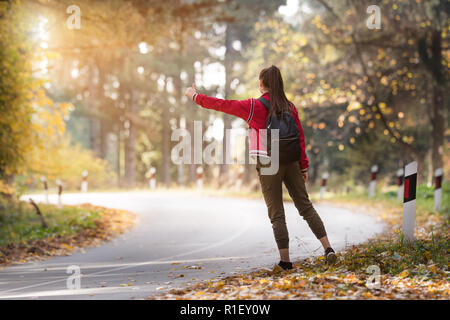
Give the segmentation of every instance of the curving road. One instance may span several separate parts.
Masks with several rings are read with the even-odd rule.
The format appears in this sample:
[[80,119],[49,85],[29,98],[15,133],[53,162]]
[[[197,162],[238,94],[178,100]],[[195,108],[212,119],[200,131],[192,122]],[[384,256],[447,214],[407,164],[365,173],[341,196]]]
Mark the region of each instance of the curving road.
[[[102,246],[87,249],[83,252],[77,252],[70,256],[56,257],[43,261],[8,267],[0,270],[0,299],[126,299],[141,298],[191,282],[250,271],[255,268],[270,267],[279,260],[264,201],[232,198],[220,198],[191,193],[157,191],[153,192],[89,193],[85,194],[65,194],[62,201],[66,204],[90,203],[107,207],[129,210],[138,215],[138,221],[133,230]],[[349,245],[362,242],[382,231],[383,226],[370,216],[319,204],[315,206],[324,221],[331,242],[337,251]],[[305,222],[298,214],[292,203],[285,203],[286,216],[291,240],[290,244],[292,257],[295,260],[323,254],[322,249]],[[81,274],[81,289],[67,290],[67,268],[72,265],[80,266]],[[43,201],[43,195],[32,195],[33,200]],[[56,196],[50,196],[50,202],[56,203]]]

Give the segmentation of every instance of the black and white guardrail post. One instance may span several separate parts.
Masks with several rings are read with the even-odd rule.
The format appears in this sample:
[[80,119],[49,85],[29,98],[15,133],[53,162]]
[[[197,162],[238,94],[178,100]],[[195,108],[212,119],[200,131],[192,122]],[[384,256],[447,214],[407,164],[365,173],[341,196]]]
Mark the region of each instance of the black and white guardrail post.
[[404,239],[410,242],[414,241],[414,233],[416,202],[416,196],[417,174],[417,162],[415,161],[405,166],[404,191],[403,221],[403,225],[402,230]]
[[202,189],[203,187],[203,169],[202,167],[198,167],[196,170],[197,186],[198,189]]
[[368,194],[370,198],[374,197],[376,192],[376,176],[378,172],[378,165],[373,165],[371,168],[371,176],[368,190]]
[[83,192],[87,192],[88,190],[88,183],[87,179],[88,175],[88,171],[86,170],[85,169],[82,173],[82,177],[81,190]]
[[46,202],[48,205],[49,201],[48,186],[47,178],[45,176],[41,176],[41,178],[40,179],[43,184],[45,197],[46,198]]
[[328,172],[325,172],[322,176],[322,178],[320,190],[320,199],[323,199],[325,195],[326,191],[326,186],[327,180],[329,176]]
[[434,209],[437,211],[441,210],[442,192],[442,186],[443,174],[443,170],[444,169],[440,168],[436,170],[435,171],[435,182],[434,201]]
[[403,197],[403,188],[404,172],[403,168],[402,168],[397,171],[397,187],[398,185],[397,193],[397,197],[398,201],[402,201]]
[[59,178],[58,180],[57,178],[56,183],[58,187],[58,208],[61,209],[62,207],[62,197],[63,187],[62,182]]

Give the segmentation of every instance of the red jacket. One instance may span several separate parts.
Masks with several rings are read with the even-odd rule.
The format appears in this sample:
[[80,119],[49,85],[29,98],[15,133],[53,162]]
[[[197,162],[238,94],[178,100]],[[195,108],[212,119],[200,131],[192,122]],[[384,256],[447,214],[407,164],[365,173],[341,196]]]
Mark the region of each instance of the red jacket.
[[[195,102],[204,108],[220,111],[240,118],[247,122],[250,128],[254,129],[256,134],[250,134],[250,155],[261,155],[267,153],[263,150],[262,145],[258,138],[259,136],[258,131],[261,129],[266,129],[266,125],[267,111],[263,104],[256,99],[238,100],[227,100],[210,97],[200,93],[199,92],[195,98]],[[293,115],[298,127],[300,135],[301,157],[300,161],[299,161],[301,169],[308,169],[309,163],[305,150],[305,142],[303,130],[298,116],[298,112],[294,105],[293,107]],[[261,95],[268,100],[270,100],[269,93]]]

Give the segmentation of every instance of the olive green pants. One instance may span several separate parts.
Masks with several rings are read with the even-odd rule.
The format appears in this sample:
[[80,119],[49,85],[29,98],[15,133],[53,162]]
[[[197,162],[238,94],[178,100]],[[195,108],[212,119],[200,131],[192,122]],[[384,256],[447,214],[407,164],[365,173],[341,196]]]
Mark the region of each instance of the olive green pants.
[[261,174],[261,167],[265,166],[258,161],[256,168],[258,173],[264,198],[268,209],[268,213],[272,226],[276,242],[279,249],[289,248],[289,237],[285,219],[285,214],[282,195],[282,183],[284,183],[299,213],[308,224],[312,231],[318,239],[326,236],[326,232],[322,220],[314,208],[309,198],[301,171],[300,166],[298,162],[294,162],[287,164],[280,164],[278,172],[273,175],[265,175]]

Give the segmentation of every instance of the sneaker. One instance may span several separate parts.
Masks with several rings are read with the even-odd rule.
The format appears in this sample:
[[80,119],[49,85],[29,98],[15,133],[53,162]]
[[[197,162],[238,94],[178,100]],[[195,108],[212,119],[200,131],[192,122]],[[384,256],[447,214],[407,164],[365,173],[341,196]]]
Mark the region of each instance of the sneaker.
[[293,269],[293,265],[292,262],[288,262],[280,261],[277,266],[278,266],[284,270],[289,270]]
[[326,249],[325,254],[325,259],[328,264],[334,264],[336,262],[337,258],[335,251],[330,247]]

